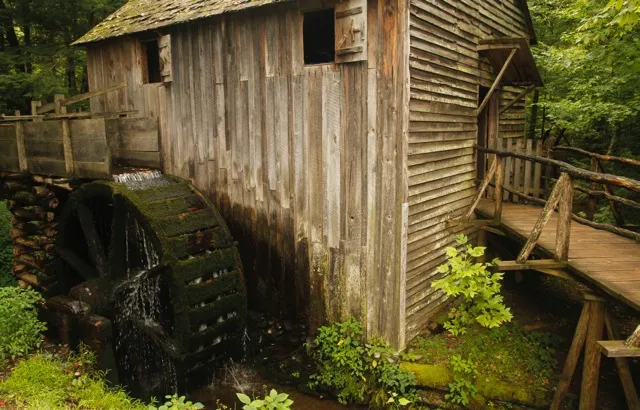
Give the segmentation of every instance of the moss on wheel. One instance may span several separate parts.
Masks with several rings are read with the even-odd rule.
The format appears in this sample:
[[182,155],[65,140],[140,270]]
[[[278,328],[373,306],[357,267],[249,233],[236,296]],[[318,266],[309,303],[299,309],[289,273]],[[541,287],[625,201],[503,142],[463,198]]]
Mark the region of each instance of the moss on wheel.
[[[117,228],[133,217],[144,231],[158,256],[159,273],[168,295],[168,305],[162,309],[169,318],[163,323],[163,336],[167,338],[167,353],[174,359],[179,384],[188,377],[197,380],[196,373],[200,371],[211,372],[213,364],[235,353],[241,353],[246,313],[246,298],[241,263],[235,244],[225,223],[213,204],[186,182],[172,177],[163,177],[162,183],[146,189],[130,189],[123,183],[99,181],[88,184],[72,194],[62,214],[58,239],[58,248],[79,247],[78,254],[87,254],[87,248],[76,240],[66,240],[66,235],[75,236],[82,231],[72,223],[78,207],[101,203],[111,219],[102,224],[112,228],[107,241],[112,244],[125,243],[127,227]],[[110,259],[107,277],[91,279],[99,283],[109,302],[109,297],[118,297],[118,287],[129,280],[126,272],[117,272],[119,266],[127,266],[126,255],[105,250]],[[69,266],[62,260],[63,271],[71,275]],[[94,210],[94,217],[98,218],[100,213]],[[67,283],[72,284],[74,278],[68,278]],[[92,274],[101,273],[96,268]],[[84,263],[92,259],[84,257]]]

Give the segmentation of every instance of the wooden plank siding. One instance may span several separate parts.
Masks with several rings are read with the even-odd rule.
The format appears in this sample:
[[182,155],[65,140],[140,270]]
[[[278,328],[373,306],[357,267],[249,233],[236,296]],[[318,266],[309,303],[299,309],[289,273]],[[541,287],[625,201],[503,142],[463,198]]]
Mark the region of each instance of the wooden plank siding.
[[[352,315],[366,318],[368,335],[381,335],[399,347],[403,342],[400,268],[400,229],[394,222],[400,219],[402,191],[397,185],[402,173],[397,166],[401,152],[401,84],[396,81],[402,50],[401,29],[396,13],[388,13],[381,2],[369,1],[369,62],[307,66],[303,64],[302,15],[297,4],[273,7],[268,14],[260,10],[217,17],[203,22],[186,25],[172,31],[173,83],[168,86],[169,115],[165,156],[173,156],[167,172],[194,180],[197,186],[215,199],[240,245],[250,294],[264,299],[260,304],[276,313],[308,315],[312,328],[327,320],[342,320]],[[388,72],[375,72],[385,62]],[[209,119],[216,119],[217,126],[209,125]],[[368,115],[372,111],[382,115]]]
[[144,116],[158,115],[151,108],[153,102],[167,118],[160,118],[161,137],[160,146],[164,172],[188,179],[214,200],[239,243],[251,302],[257,307],[296,318],[307,318],[312,330],[328,320],[341,320],[353,315],[364,319],[368,336],[381,336],[398,347],[404,346],[404,253],[406,225],[400,222],[407,203],[408,57],[408,9],[405,1],[367,1],[367,61],[343,64],[303,65],[303,1],[218,16],[164,29],[162,34],[171,34],[172,81],[162,86],[141,84],[139,43],[132,37],[89,46],[89,88],[96,88],[127,79],[129,86],[117,94],[92,99],[92,111],[137,110]]
[[[406,337],[408,342],[423,330],[434,313],[446,303],[447,299],[442,293],[431,288],[431,283],[440,277],[434,269],[445,260],[444,248],[453,245],[456,234],[464,233],[474,238],[474,229],[460,227],[447,228],[446,221],[462,214],[475,192],[475,160],[472,146],[476,142],[477,128],[478,85],[491,86],[494,75],[489,64],[479,57],[476,47],[479,39],[504,36],[525,37],[529,34],[526,19],[514,0],[410,0],[410,115],[408,149],[408,221],[406,291]],[[499,125],[499,138],[524,136],[524,120],[523,103],[518,103],[504,113]],[[517,87],[503,87],[500,103],[502,107],[521,90]]]

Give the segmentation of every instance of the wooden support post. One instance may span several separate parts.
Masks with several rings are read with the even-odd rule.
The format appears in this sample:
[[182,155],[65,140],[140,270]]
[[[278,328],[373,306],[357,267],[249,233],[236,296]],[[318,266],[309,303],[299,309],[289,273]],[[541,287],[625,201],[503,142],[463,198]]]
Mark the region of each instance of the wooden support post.
[[68,177],[73,176],[74,170],[74,164],[72,147],[70,127],[70,119],[61,119],[63,150],[65,163],[65,170]]
[[582,381],[581,388],[579,410],[595,410],[596,408],[598,386],[601,355],[597,342],[602,338],[603,334],[605,310],[605,304],[603,299],[592,295],[585,295],[586,303],[591,304],[589,323],[585,343],[585,350]]
[[569,351],[567,355],[561,376],[549,410],[558,410],[568,390],[580,356],[586,337],[591,311],[590,304],[585,302],[583,306],[582,310]]
[[27,173],[28,167],[26,156],[26,151],[24,137],[24,130],[22,122],[19,121],[15,123],[16,139],[16,143],[18,155],[19,168],[21,173]]
[[501,70],[496,77],[492,85],[484,99],[478,108],[476,117],[480,114],[488,103],[505,73],[507,69],[513,58],[518,50],[518,48],[513,48],[510,53],[505,62]]
[[572,214],[572,208],[574,195],[573,180],[569,175],[563,173],[565,180],[564,185],[562,188],[562,195],[559,202],[559,208],[557,224],[556,239],[555,259],[561,261],[567,261],[569,254],[570,233]]
[[[618,373],[623,389],[627,403],[629,409],[640,409],[640,403],[628,363],[626,358],[621,357],[613,359],[615,360]],[[605,326],[609,340],[619,340],[620,336],[617,331],[614,320],[608,309],[605,313]]]
[[474,211],[478,204],[483,194],[487,188],[496,171],[497,161],[493,161],[491,165],[489,170],[483,179],[473,199],[470,207],[466,214],[461,218],[463,220],[470,219],[474,212]]
[[560,177],[555,186],[539,217],[534,226],[530,235],[517,258],[515,259],[520,263],[524,263],[528,258],[535,247],[543,228],[544,228],[556,206],[562,197],[564,189],[564,186],[569,178],[568,173],[563,173]]
[[[38,108],[42,105],[41,101],[31,101],[31,115],[33,116],[37,115]],[[34,119],[34,122],[39,121],[41,121],[41,119]]]
[[494,191],[495,201],[494,220],[496,223],[500,223],[502,214],[503,204],[503,200],[504,168],[504,163],[505,159],[497,154],[495,160],[496,165],[495,182],[495,193]]
[[56,114],[66,114],[67,110],[66,106],[63,106],[62,104],[65,98],[64,94],[55,94],[54,97],[54,110]]
[[501,109],[499,113],[501,114],[508,110],[510,108],[530,92],[534,90],[537,86],[534,84],[526,88],[522,91],[516,96],[506,105]]

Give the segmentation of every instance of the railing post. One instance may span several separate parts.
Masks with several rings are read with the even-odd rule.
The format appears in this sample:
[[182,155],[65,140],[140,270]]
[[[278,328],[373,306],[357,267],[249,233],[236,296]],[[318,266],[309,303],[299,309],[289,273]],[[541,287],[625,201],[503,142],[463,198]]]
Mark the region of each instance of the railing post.
[[573,180],[569,174],[563,173],[565,181],[561,189],[561,195],[559,203],[558,219],[557,224],[555,258],[559,261],[567,261],[569,254],[570,233],[574,192]]
[[495,157],[496,164],[495,183],[495,190],[494,194],[495,200],[494,221],[498,224],[501,220],[502,211],[503,205],[503,195],[504,173],[504,157],[498,153]]
[[[594,216],[597,211],[597,197],[593,195],[589,195],[589,198],[587,204],[586,215],[586,219],[593,221]],[[598,163],[596,158],[591,157],[591,163],[590,170],[593,172],[599,172],[599,168]],[[591,190],[597,190],[597,183],[591,181]]]

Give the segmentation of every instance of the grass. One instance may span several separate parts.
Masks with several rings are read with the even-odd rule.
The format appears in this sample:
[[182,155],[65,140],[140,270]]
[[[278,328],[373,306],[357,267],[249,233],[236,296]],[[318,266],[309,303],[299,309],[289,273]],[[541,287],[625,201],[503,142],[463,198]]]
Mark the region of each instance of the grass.
[[147,406],[143,403],[130,397],[121,389],[107,386],[102,377],[103,375],[93,369],[93,354],[86,350],[82,350],[80,354],[76,356],[72,355],[64,359],[57,358],[47,353],[38,353],[30,358],[18,362],[5,380],[0,381],[0,407],[3,403],[9,407],[58,410],[72,408],[81,409],[146,410]]
[[557,372],[556,347],[563,341],[554,334],[523,330],[516,323],[509,323],[498,328],[490,329],[475,327],[470,328],[466,334],[454,337],[448,332],[416,339],[408,350],[407,359],[429,364],[448,364],[454,355],[459,355],[464,358],[470,358],[477,366],[479,374],[489,380],[495,379],[520,385],[529,385],[533,387],[548,388],[552,378]]

